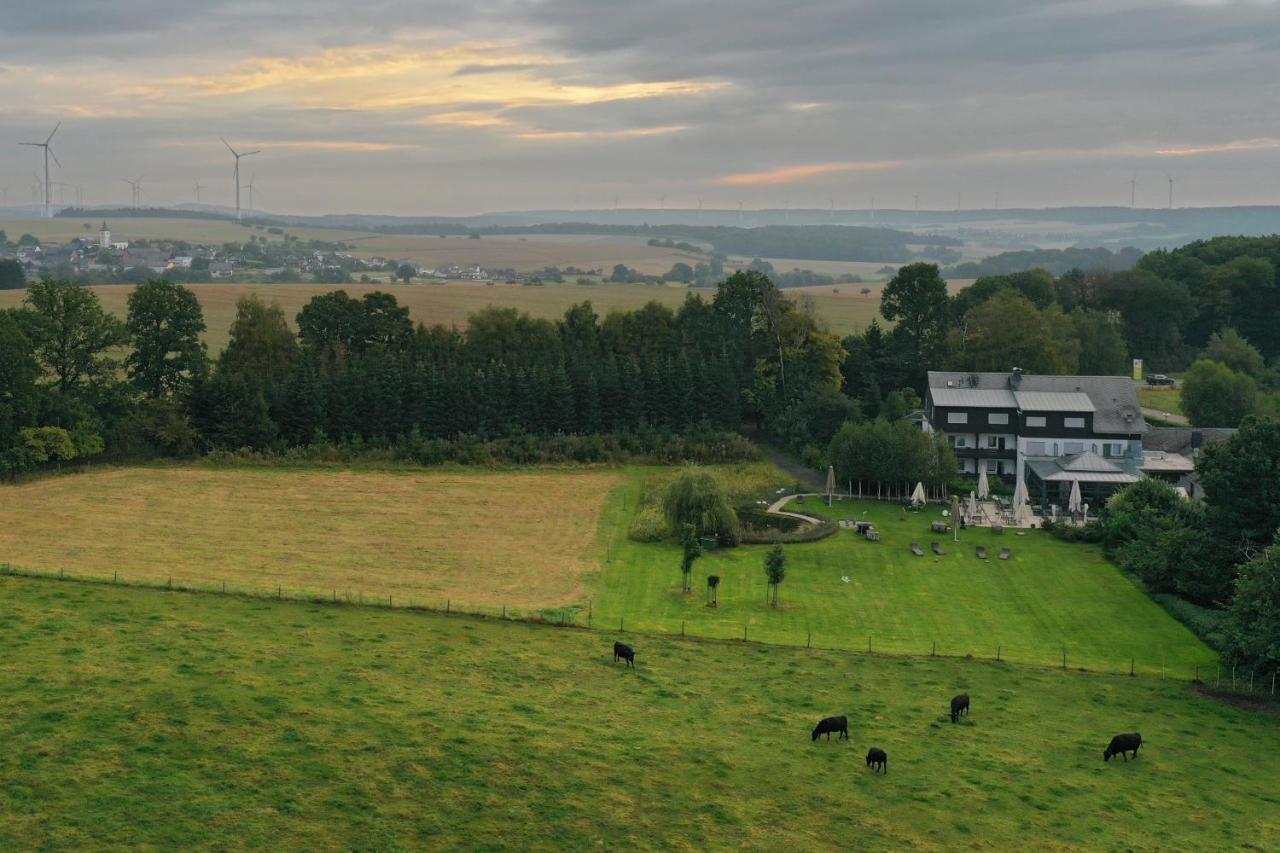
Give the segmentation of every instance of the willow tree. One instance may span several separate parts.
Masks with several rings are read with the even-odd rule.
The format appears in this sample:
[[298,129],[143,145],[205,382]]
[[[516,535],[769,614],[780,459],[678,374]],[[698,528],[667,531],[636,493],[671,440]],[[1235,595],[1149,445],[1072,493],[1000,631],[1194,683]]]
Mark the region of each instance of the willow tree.
[[697,537],[710,536],[718,538],[725,545],[735,545],[740,539],[738,519],[721,479],[705,469],[690,466],[685,468],[666,490],[663,499],[663,512],[671,531],[685,531],[685,525],[690,525]]

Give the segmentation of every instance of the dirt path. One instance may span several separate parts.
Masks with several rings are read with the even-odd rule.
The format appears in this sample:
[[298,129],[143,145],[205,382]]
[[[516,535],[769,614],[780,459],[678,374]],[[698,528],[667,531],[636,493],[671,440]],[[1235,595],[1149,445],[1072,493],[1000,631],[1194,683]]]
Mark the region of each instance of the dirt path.
[[1145,417],[1158,419],[1177,426],[1189,426],[1189,420],[1186,416],[1172,413],[1153,408],[1143,407],[1142,412]]

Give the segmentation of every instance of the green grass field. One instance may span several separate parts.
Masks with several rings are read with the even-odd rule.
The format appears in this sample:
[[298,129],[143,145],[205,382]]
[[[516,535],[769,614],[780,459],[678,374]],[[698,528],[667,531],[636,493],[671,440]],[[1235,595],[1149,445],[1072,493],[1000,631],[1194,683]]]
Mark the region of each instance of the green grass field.
[[[423,614],[0,577],[0,739],[0,847],[7,849],[584,849],[588,847],[933,850],[962,847],[1143,850],[1276,849],[1280,842],[1280,726],[1275,718],[1212,702],[1180,683],[942,659],[913,661],[832,652],[627,635],[639,654],[634,672],[610,663],[611,634]],[[1102,763],[1101,752],[1112,733],[1137,729],[1146,741],[1138,761]],[[813,722],[830,713],[850,716],[851,741],[810,743]],[[947,699],[962,689],[973,696],[972,716],[957,726],[943,719]],[[889,774],[870,776],[862,758],[871,744],[888,750]]]
[[[1108,562],[1097,547],[1062,542],[1041,531],[995,535],[987,529],[965,530],[958,545],[929,530],[929,522],[940,517],[937,509],[900,520],[900,508],[888,503],[850,501],[835,505],[832,518],[870,519],[882,531],[883,541],[871,544],[845,529],[820,542],[784,546],[789,560],[779,608],[768,607],[762,561],[768,546],[746,546],[709,552],[694,565],[694,592],[681,594],[678,545],[630,542],[620,521],[633,513],[646,487],[639,475],[617,489],[606,504],[607,561],[595,586],[593,610],[600,623],[666,632],[688,631],[703,635],[742,638],[744,626],[750,639],[804,645],[809,641],[825,647],[865,650],[869,637],[873,649],[915,654],[938,654],[994,657],[1059,666],[1065,646],[1068,666],[1128,672],[1132,660],[1139,671],[1158,674],[1163,668],[1183,679],[1193,678],[1196,665],[1213,667],[1216,655]],[[718,608],[705,607],[705,578],[712,573],[721,577]],[[929,549],[933,539],[941,541],[948,554],[936,558]],[[821,513],[820,502],[810,498],[799,510]],[[928,556],[914,557],[907,546],[918,541]],[[1013,551],[1010,561],[995,559],[1001,546]],[[974,556],[978,544],[987,546],[988,561]]]
[[1142,406],[1177,415],[1185,415],[1181,405],[1181,389],[1175,388],[1139,387],[1138,394]]

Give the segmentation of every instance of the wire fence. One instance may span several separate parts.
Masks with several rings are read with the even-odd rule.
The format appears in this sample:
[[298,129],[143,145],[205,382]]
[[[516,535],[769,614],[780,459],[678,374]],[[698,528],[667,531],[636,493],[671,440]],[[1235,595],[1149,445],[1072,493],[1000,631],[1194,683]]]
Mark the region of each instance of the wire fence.
[[244,598],[423,612],[461,617],[503,620],[606,633],[706,641],[747,643],[906,659],[955,659],[978,660],[1039,669],[1069,670],[1174,681],[1204,686],[1224,693],[1265,699],[1280,698],[1279,673],[1209,662],[1170,665],[1137,655],[1109,663],[1087,658],[1079,661],[1067,645],[1051,655],[1044,647],[1010,646],[994,640],[981,647],[971,643],[927,641],[872,633],[857,637],[826,638],[806,629],[789,637],[777,628],[744,623],[738,626],[722,621],[665,620],[596,613],[592,604],[540,609],[483,606],[387,594],[332,588],[328,592],[286,588],[281,584],[272,589],[233,585],[223,581],[194,582],[177,578],[131,578],[114,571],[111,577],[29,569],[0,563],[0,576],[6,576]]

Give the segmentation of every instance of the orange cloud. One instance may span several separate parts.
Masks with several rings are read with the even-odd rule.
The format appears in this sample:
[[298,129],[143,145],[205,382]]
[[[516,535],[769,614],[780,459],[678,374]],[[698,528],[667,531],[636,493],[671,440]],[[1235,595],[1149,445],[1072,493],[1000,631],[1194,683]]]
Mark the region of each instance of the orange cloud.
[[689,128],[683,125],[601,131],[526,131],[513,134],[514,138],[528,140],[568,140],[613,139],[647,137],[679,133]]
[[811,164],[783,167],[765,171],[729,174],[716,179],[715,183],[728,186],[768,186],[795,183],[826,175],[846,172],[875,171],[893,168],[898,165],[898,161],[848,161]]
[[1162,156],[1181,157],[1215,153],[1225,153],[1243,151],[1271,150],[1280,148],[1280,139],[1272,138],[1258,138],[1247,140],[1240,140],[1217,144],[1163,149],[1155,150],[1156,154]]

